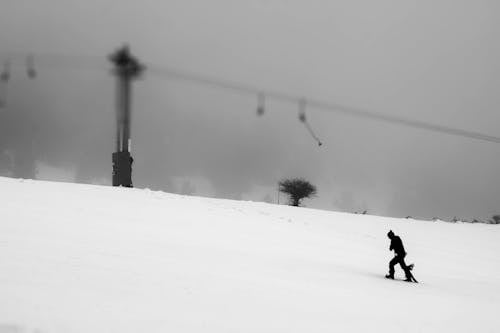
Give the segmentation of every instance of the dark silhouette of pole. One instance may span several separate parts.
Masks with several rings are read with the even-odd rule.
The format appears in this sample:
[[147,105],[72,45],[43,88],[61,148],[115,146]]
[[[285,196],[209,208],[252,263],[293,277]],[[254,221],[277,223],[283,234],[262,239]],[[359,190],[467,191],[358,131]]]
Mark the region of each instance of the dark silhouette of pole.
[[130,53],[128,46],[124,46],[110,56],[110,60],[114,65],[114,73],[117,78],[117,93],[116,97],[117,111],[116,144],[116,151],[112,154],[113,166],[113,186],[117,186],[132,187],[132,165],[133,159],[130,153],[131,147],[131,135],[130,131],[131,115],[131,80],[139,77],[144,70],[144,66],[134,57]]

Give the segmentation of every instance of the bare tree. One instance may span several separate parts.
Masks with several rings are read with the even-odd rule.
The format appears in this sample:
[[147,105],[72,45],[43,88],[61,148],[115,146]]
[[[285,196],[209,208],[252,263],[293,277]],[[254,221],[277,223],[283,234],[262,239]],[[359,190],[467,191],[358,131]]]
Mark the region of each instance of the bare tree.
[[305,198],[309,198],[317,194],[316,187],[307,181],[301,178],[294,178],[290,179],[284,179],[279,182],[279,191],[284,193],[289,196],[290,205],[295,206],[299,206],[301,200]]
[[500,215],[493,215],[489,222],[492,224],[500,224]]

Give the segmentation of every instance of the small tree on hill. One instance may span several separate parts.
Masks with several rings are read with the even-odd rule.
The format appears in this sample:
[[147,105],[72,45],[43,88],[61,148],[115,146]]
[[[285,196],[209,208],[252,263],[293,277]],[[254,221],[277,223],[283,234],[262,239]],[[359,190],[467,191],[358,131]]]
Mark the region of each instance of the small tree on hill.
[[500,224],[500,215],[493,215],[491,219],[490,218],[490,223],[493,224]]
[[279,182],[279,191],[284,193],[289,196],[290,205],[295,206],[299,206],[301,200],[305,198],[309,198],[317,194],[316,187],[307,181],[301,178],[295,178],[291,179],[284,179]]

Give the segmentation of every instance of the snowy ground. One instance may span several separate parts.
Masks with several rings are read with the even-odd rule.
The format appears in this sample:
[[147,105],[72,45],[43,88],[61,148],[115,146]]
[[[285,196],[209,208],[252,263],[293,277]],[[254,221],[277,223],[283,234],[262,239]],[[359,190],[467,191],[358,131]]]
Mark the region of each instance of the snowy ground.
[[[0,333],[11,332],[282,332],[500,332],[500,226],[417,221],[348,214],[258,203],[190,197],[152,191],[0,178]],[[386,234],[391,227],[402,238],[409,253],[407,262],[416,262],[415,277],[422,283],[416,284],[383,279],[391,255]]]

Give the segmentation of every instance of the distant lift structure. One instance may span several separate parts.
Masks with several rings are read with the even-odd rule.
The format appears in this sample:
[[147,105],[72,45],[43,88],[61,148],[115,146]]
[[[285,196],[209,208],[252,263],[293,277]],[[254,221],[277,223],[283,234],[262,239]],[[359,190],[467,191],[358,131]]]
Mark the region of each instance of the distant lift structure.
[[113,168],[112,181],[112,186],[132,187],[132,167],[133,159],[131,155],[131,134],[130,130],[131,126],[131,81],[139,77],[144,72],[144,66],[134,57],[130,54],[129,47],[125,45],[110,56],[109,60],[113,63],[114,67],[113,71],[117,78],[116,113],[117,118],[116,137],[116,150],[112,155]]

